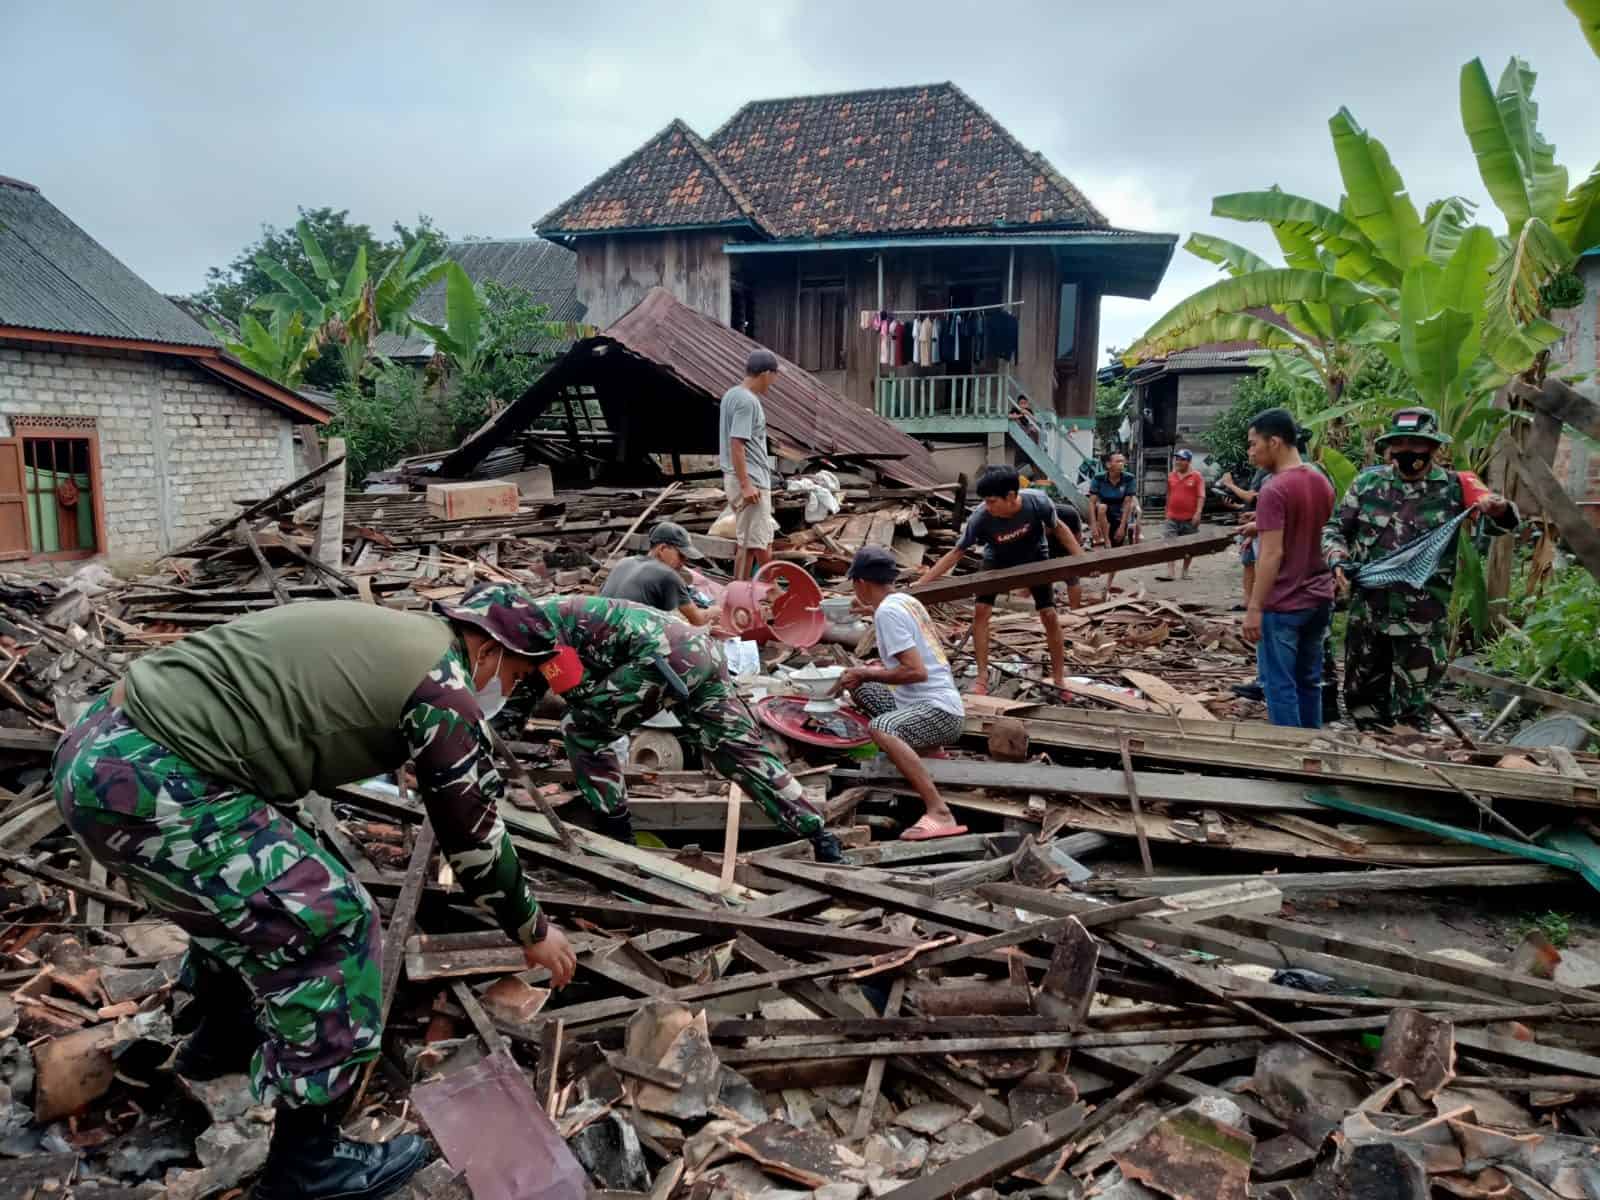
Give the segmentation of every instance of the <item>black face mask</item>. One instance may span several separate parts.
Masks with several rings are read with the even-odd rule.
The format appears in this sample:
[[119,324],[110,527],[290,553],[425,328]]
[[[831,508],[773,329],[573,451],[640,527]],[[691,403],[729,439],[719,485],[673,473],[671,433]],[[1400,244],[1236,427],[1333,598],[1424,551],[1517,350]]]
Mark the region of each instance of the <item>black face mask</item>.
[[1394,451],[1391,455],[1391,459],[1398,471],[1404,476],[1414,476],[1420,474],[1431,461],[1432,455],[1426,452],[1412,451]]

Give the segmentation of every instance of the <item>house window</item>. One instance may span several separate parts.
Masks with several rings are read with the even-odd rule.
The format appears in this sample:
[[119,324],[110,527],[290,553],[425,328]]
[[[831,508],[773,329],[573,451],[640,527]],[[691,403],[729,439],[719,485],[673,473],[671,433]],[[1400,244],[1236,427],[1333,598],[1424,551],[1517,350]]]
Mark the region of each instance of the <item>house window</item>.
[[12,418],[16,436],[0,439],[0,558],[11,559],[32,556],[85,557],[103,549],[98,443],[92,420],[81,418]]
[[848,290],[842,277],[814,279],[802,277],[799,294],[797,362],[803,369],[837,371],[846,369]]
[[1069,359],[1075,356],[1078,319],[1078,285],[1074,283],[1063,283],[1060,287],[1060,299],[1058,313],[1058,330],[1056,359]]

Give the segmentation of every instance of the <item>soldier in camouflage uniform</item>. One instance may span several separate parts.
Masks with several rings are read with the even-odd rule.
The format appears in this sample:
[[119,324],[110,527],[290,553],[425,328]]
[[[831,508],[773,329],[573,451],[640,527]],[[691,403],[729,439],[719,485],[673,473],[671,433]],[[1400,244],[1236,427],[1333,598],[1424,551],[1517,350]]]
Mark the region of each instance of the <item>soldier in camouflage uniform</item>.
[[610,836],[630,842],[633,838],[623,773],[613,743],[663,709],[671,709],[687,732],[697,739],[708,763],[723,777],[736,781],[781,828],[812,842],[818,862],[844,862],[840,847],[783,763],[765,746],[754,719],[731,680],[719,649],[708,633],[642,604],[598,596],[532,598],[514,587],[490,585],[480,589],[460,604],[438,606],[453,621],[475,623],[523,654],[548,657],[563,649],[581,664],[581,676],[540,668],[568,706],[561,729],[579,789]]
[[1389,429],[1375,444],[1388,461],[1358,473],[1324,530],[1323,548],[1341,594],[1350,593],[1345,666],[1345,704],[1359,728],[1405,724],[1426,729],[1428,699],[1446,664],[1446,615],[1454,582],[1456,560],[1453,545],[1442,557],[1432,575],[1420,587],[1401,583],[1379,588],[1350,587],[1352,572],[1387,556],[1456,518],[1468,507],[1476,507],[1500,534],[1513,530],[1519,521],[1516,511],[1503,497],[1488,493],[1471,473],[1450,471],[1435,464],[1436,451],[1449,443],[1431,410],[1417,408],[1396,411]]
[[345,867],[283,813],[298,798],[413,763],[423,804],[463,891],[563,985],[576,965],[570,946],[530,895],[497,807],[505,789],[491,756],[485,716],[537,664],[474,626],[347,601],[295,604],[211,628],[144,657],[68,731],[54,754],[53,783],[62,816],[81,843],[159,914],[188,931],[199,1027],[180,1052],[176,1067],[189,1077],[212,1078],[248,1067],[257,1097],[278,1107],[269,1157],[255,1195],[262,1200],[377,1197],[399,1186],[426,1158],[426,1144],[410,1136],[375,1147],[339,1139],[338,1104],[380,1051],[380,927],[371,898]]

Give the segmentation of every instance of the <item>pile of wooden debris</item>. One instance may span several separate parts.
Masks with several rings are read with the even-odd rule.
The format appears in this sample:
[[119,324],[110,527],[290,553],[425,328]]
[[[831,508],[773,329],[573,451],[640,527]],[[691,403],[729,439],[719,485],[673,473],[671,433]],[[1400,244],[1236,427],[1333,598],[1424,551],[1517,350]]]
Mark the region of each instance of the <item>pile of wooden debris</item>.
[[[1011,1195],[1147,1197],[1590,1197],[1600,1172],[1600,1005],[1582,963],[1533,935],[1509,962],[1409,949],[1305,921],[1306,907],[1328,896],[1534,888],[1595,874],[1585,815],[1600,804],[1593,757],[1441,739],[1287,730],[1251,721],[1227,685],[1251,674],[1234,616],[1135,594],[1066,613],[1071,704],[1041,683],[1032,614],[996,613],[993,659],[1009,682],[969,704],[963,746],[926,765],[971,833],[921,843],[894,840],[919,807],[886,764],[776,741],[849,850],[850,866],[822,869],[683,749],[668,768],[630,772],[635,825],[666,848],[624,845],[574,827],[567,847],[525,795],[503,809],[537,893],[579,951],[577,980],[558,994],[454,889],[421,809],[398,788],[352,787],[304,801],[297,818],[355,871],[384,912],[385,1051],[349,1126],[378,1139],[416,1125],[411,1089],[499,1054],[513,1059],[599,1193],[701,1200]],[[332,595],[417,608],[491,578],[541,591],[586,591],[655,518],[678,520],[717,561],[732,552],[712,531],[722,500],[710,490],[602,491],[526,499],[515,512],[466,519],[435,516],[422,492],[344,496],[337,457],[184,548],[155,576],[127,583],[91,571],[61,583],[4,578],[0,586],[0,1085],[0,1195],[205,1196],[239,1186],[259,1166],[270,1128],[240,1080],[194,1085],[165,1068],[182,1028],[181,933],[151,916],[66,836],[47,792],[48,757],[61,727],[140,652],[254,609]],[[949,547],[963,502],[956,489],[892,490],[845,478],[840,512],[806,523],[804,496],[783,499],[784,555],[835,581],[860,543],[887,545],[909,571]],[[574,796],[549,711],[504,731],[544,801]],[[798,651],[767,646],[753,689],[786,665],[849,662],[871,639]],[[960,575],[930,600],[953,646],[962,643],[966,599],[995,583]],[[470,1183],[440,1161],[412,1183],[412,1196],[468,1196]]]

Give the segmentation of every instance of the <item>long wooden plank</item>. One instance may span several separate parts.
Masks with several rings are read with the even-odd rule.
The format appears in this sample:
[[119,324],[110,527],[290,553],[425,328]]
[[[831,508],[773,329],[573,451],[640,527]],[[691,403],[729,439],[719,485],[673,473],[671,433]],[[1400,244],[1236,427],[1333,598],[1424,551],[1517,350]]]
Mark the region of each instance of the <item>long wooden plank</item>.
[[1586,718],[1591,721],[1600,721],[1600,706],[1552,691],[1507,679],[1457,663],[1450,663],[1446,669],[1447,676],[1457,681],[1488,690],[1501,691],[1548,707],[1560,709]]
[[1515,864],[1500,866],[1372,869],[1359,871],[1259,873],[1209,876],[1173,876],[1142,879],[1128,878],[1115,880],[1111,887],[1116,894],[1126,896],[1157,896],[1217,885],[1260,880],[1271,884],[1286,894],[1342,891],[1363,892],[1543,885],[1570,881],[1570,873],[1561,869],[1533,864]]
[[[1029,763],[1002,763],[985,760],[925,759],[923,763],[936,785],[1050,794],[1061,793],[1124,798],[1125,782],[1120,769],[1064,767]],[[1142,801],[1185,804],[1195,807],[1227,807],[1273,811],[1317,812],[1319,807],[1301,799],[1302,785],[1268,780],[1251,780],[1183,774],[1139,772],[1135,777]],[[836,777],[875,781],[899,781],[904,777],[885,759],[875,759],[862,764],[855,772],[838,771]]]
[[880,906],[914,914],[941,925],[986,935],[1013,929],[1019,924],[1015,919],[950,901],[932,899],[878,882],[865,882],[857,879],[849,872],[777,860],[769,860],[762,863],[763,870],[780,878],[828,892],[838,897],[867,907]]
[[1580,430],[1592,438],[1600,438],[1600,403],[1590,399],[1563,381],[1549,376],[1543,382],[1540,393],[1531,398],[1536,409]]
[[910,592],[926,604],[939,603],[980,595],[993,594],[1096,574],[1124,571],[1140,567],[1220,552],[1233,546],[1233,533],[1200,533],[1181,537],[1092,551],[1077,555],[955,577],[946,577],[911,587]]
[[[139,900],[121,896],[107,888],[31,861],[19,855],[0,850],[0,868],[31,876],[76,892],[94,901],[116,907],[123,907],[142,912],[146,906]],[[103,912],[99,923],[90,918],[89,924],[103,923]]]
[[1540,1070],[1549,1070],[1600,1078],[1600,1058],[1580,1052],[1539,1045],[1513,1038],[1501,1037],[1482,1031],[1457,1029],[1455,1036],[1458,1047],[1498,1061],[1533,1067]]
[[329,567],[340,568],[343,564],[344,517],[346,484],[345,438],[330,438],[328,445],[329,456],[339,460],[325,478],[316,548],[316,559]]
[[[1055,1049],[1070,1047],[1077,1036],[1069,1032],[958,1038],[918,1038],[861,1042],[788,1042],[741,1048],[727,1048],[717,1051],[721,1061],[730,1065],[760,1062],[818,1061],[841,1058],[862,1058],[901,1055],[912,1056]],[[1380,1027],[1385,1018],[1369,1019]],[[1261,1036],[1261,1030],[1253,1028],[1250,1036]]]
[[[1267,774],[1371,786],[1374,803],[1379,799],[1378,785],[1457,795],[1459,786],[1485,795],[1600,808],[1600,789],[1596,780],[1470,764],[1435,764],[1438,770],[1388,757],[1353,752],[1329,744],[1298,746],[1244,740],[1233,736],[1211,737],[1207,726],[1192,722],[1182,731],[1127,731],[1131,756],[1219,770],[1236,769]],[[1119,754],[1119,729],[1093,724],[1025,718],[1031,744]],[[987,735],[988,723],[982,718],[968,718],[963,729],[971,736]],[[1138,786],[1143,797],[1143,775]]]

